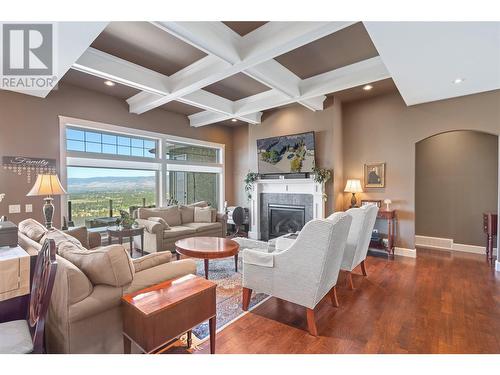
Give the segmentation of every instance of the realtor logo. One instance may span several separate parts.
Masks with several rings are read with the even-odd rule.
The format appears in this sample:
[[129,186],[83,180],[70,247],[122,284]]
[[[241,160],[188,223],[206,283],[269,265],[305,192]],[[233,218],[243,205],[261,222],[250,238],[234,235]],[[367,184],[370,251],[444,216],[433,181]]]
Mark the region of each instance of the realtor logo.
[[54,42],[54,35],[53,24],[48,23],[38,24],[26,24],[4,23],[2,26],[2,52],[1,87],[27,90],[31,89],[36,90],[47,88],[52,88],[56,81],[54,74],[55,69],[54,64],[55,59]]

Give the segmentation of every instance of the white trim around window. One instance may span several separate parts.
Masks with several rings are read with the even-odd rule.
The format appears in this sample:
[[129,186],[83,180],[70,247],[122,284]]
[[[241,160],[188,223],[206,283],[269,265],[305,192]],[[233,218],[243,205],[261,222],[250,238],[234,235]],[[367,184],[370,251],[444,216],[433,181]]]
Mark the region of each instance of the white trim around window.
[[[67,167],[75,166],[80,167],[92,167],[149,170],[157,171],[156,201],[158,206],[164,206],[167,191],[167,171],[205,172],[210,173],[217,173],[219,177],[219,195],[218,210],[222,211],[225,199],[225,145],[217,143],[137,129],[64,116],[59,116],[60,154],[60,179],[63,186],[67,189]],[[157,141],[158,147],[157,158],[138,157],[96,153],[73,151],[66,151],[66,127],[115,133],[127,136],[148,138]],[[166,142],[171,142],[218,149],[218,161],[213,163],[173,160],[166,159],[164,146]],[[67,216],[67,197],[61,196],[61,222],[63,216]]]

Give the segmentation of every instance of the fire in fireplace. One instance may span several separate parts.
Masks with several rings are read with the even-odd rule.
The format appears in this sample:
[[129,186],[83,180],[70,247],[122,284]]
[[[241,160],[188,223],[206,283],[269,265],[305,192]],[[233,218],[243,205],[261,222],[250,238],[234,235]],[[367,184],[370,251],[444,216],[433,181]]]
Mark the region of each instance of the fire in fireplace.
[[303,206],[268,204],[269,235],[269,239],[281,236],[289,233],[293,233],[301,230],[305,223],[305,207]]

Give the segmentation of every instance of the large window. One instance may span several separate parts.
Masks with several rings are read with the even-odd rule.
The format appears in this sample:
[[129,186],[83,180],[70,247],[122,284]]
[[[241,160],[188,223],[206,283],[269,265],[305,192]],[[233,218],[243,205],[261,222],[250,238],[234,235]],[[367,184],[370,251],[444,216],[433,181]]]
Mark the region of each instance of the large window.
[[166,158],[169,160],[179,160],[195,162],[219,163],[219,150],[215,148],[203,147],[198,146],[167,142],[165,148]]
[[67,183],[68,199],[71,203],[71,212],[74,223],[78,226],[85,225],[89,227],[99,226],[107,222],[99,222],[100,218],[118,217],[120,210],[129,211],[131,207],[155,205],[156,199],[155,195],[156,183],[156,172],[152,171],[100,168],[78,167],[67,167]]
[[207,201],[212,207],[219,207],[219,179],[217,173],[195,172],[175,171],[168,173],[168,180],[170,192],[170,197],[181,203],[188,204],[200,201]]
[[157,142],[154,140],[115,134],[102,132],[93,130],[88,130],[70,127],[66,127],[66,150],[71,151],[108,154],[117,155],[139,157],[155,158],[157,154]]
[[[139,206],[165,206],[173,200],[182,205],[204,200],[214,207],[221,210],[224,199],[224,145],[127,128],[61,117],[61,135],[66,141],[62,143],[61,158],[63,165],[61,176],[68,189],[68,195],[63,198],[63,203],[71,202],[72,218],[76,225],[98,226],[100,222],[104,225],[113,221],[110,216],[117,217],[120,210],[130,211]],[[63,215],[68,215],[68,209],[62,209]]]

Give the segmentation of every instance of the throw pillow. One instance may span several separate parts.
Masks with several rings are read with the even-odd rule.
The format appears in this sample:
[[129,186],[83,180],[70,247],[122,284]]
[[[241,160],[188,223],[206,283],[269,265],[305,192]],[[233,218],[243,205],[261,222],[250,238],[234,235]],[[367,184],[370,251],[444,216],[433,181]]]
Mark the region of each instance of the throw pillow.
[[163,218],[159,217],[150,217],[146,220],[157,222],[163,225],[165,231],[170,229],[170,227],[166,221]]
[[77,244],[70,241],[63,241],[58,246],[58,251],[59,255],[72,263],[80,269],[89,279],[93,285],[101,284],[109,285],[115,287],[121,287],[128,284],[132,281],[135,272],[133,264],[125,248],[121,245],[112,245],[100,248],[90,251]]
[[187,205],[180,205],[179,208],[181,212],[181,216],[182,222],[183,224],[187,223],[191,223],[194,222],[194,215],[195,207],[190,205],[186,206]]
[[82,246],[82,243],[76,238],[68,234],[67,234],[60,230],[54,228],[49,231],[41,238],[40,243],[42,243],[47,239],[53,239],[55,242],[57,250],[58,248],[60,243],[67,241],[71,242],[79,246]]
[[18,228],[20,232],[36,242],[40,242],[40,240],[48,231],[42,224],[33,219],[29,218],[24,220],[19,223]]
[[195,207],[194,216],[194,222],[203,223],[211,223],[212,221],[212,209],[209,207]]
[[193,207],[207,207],[208,205],[209,204],[205,201],[198,201],[200,202],[196,202],[188,205],[188,206]]

